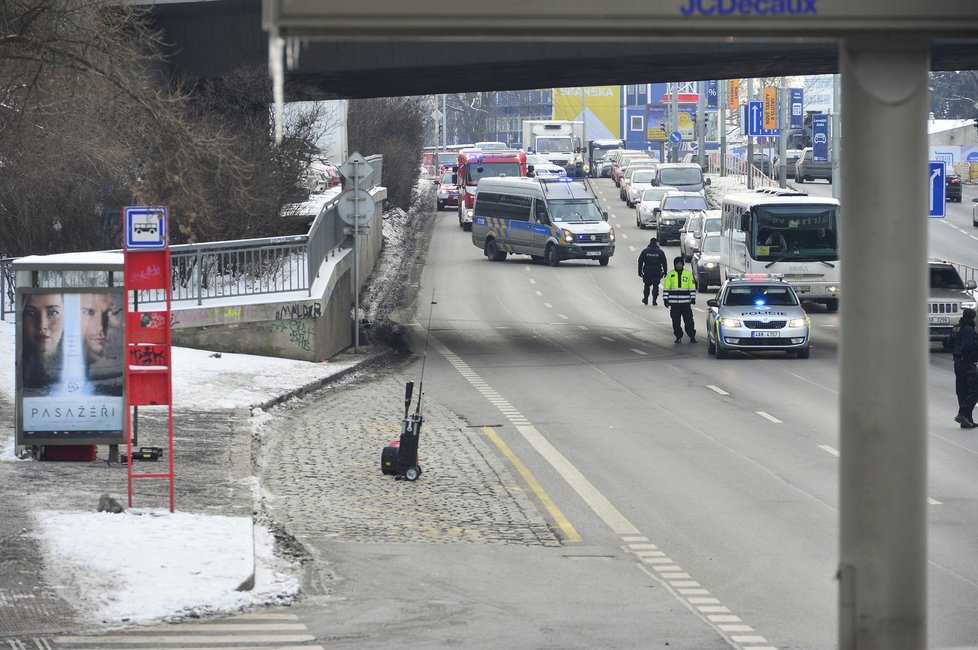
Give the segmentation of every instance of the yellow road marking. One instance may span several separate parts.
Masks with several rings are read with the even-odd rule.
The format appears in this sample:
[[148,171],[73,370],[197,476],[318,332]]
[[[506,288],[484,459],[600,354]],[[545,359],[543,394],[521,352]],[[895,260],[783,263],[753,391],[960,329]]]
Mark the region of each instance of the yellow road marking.
[[546,509],[552,518],[564,533],[565,541],[570,542],[581,542],[581,536],[552,500],[532,474],[524,464],[491,427],[483,427],[483,431],[512,464],[523,478]]

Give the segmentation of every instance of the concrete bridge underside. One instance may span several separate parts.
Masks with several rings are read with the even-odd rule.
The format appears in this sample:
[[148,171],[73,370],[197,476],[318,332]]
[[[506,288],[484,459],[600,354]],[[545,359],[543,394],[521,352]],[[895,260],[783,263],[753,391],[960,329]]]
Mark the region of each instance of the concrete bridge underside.
[[[629,40],[550,40],[543,35],[535,41],[479,40],[361,40],[309,42],[301,47],[298,68],[286,74],[287,101],[322,99],[434,94],[438,93],[596,85],[834,73],[839,70],[837,41],[790,39],[782,41],[740,39],[714,40],[683,39]],[[216,0],[205,2],[156,2],[153,10],[156,24],[164,30],[166,40],[172,44],[171,69],[178,74],[203,79],[219,77],[242,65],[268,67],[268,37],[261,23],[261,0]],[[931,70],[978,69],[978,42],[942,40],[931,44]]]

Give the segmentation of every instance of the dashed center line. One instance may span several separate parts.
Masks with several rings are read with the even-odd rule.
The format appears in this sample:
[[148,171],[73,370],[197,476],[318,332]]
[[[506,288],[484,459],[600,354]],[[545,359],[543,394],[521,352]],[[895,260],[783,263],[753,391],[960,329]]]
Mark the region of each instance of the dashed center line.
[[532,278],[530,278],[529,281],[530,284],[536,284],[536,280]]
[[611,342],[615,342],[615,339],[612,338],[607,336],[602,336],[601,338],[606,341]]
[[542,297],[542,291],[536,289],[535,294],[538,296]]
[[643,355],[647,355],[647,352],[643,351],[639,349],[632,348],[631,351],[635,352],[636,354]]
[[783,423],[783,421],[764,411],[756,411],[755,413],[760,416],[774,423]]
[[841,456],[839,451],[827,445],[819,445],[819,448],[834,456],[839,457]]
[[568,316],[567,316],[563,314],[558,314],[559,317],[565,320],[568,320]]
[[707,385],[706,387],[711,390],[721,395],[728,396],[730,395],[730,393],[714,385]]
[[546,308],[553,308],[553,306],[551,303],[547,302],[544,303],[544,304]]

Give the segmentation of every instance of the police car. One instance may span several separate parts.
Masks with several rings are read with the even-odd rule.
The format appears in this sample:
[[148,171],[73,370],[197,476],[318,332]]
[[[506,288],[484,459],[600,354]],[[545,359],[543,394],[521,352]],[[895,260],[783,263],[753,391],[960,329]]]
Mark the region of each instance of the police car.
[[796,354],[798,358],[808,358],[810,354],[810,320],[793,288],[780,275],[749,274],[728,276],[716,298],[707,301],[708,311],[706,324],[708,352],[725,359],[731,350],[752,351],[783,351]]

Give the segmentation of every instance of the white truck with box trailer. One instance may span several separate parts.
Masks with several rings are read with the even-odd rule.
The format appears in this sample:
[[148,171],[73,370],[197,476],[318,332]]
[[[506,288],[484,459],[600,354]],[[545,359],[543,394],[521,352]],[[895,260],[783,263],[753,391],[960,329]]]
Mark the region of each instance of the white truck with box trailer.
[[544,156],[552,163],[564,168],[568,177],[584,177],[584,164],[582,151],[584,124],[580,121],[546,120],[524,120],[523,125],[523,144],[524,150]]

